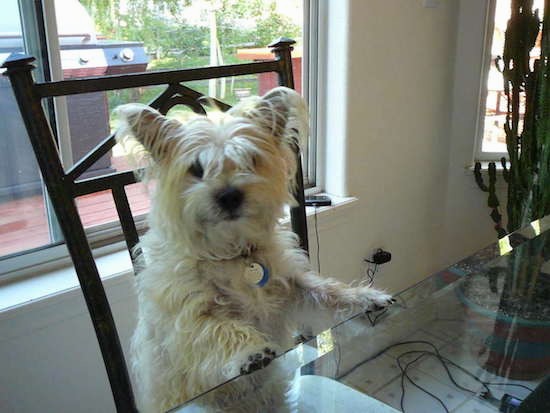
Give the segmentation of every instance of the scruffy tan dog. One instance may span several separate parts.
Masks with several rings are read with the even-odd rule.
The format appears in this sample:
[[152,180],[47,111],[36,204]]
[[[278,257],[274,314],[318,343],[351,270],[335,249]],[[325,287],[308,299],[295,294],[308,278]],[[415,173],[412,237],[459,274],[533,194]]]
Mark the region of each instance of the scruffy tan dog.
[[149,221],[150,229],[139,244],[145,256],[143,268],[136,277],[139,307],[138,322],[132,342],[132,363],[140,410],[144,412],[165,411],[230,378],[268,365],[277,353],[291,346],[298,321],[305,307],[312,306],[351,311],[387,306],[393,301],[389,295],[365,286],[352,287],[332,279],[319,276],[312,269],[305,253],[299,249],[295,234],[278,226],[286,205],[293,202],[291,192],[296,165],[293,147],[307,131],[307,111],[303,100],[294,90],[279,87],[262,97],[248,100],[215,119],[198,117],[186,123],[167,118],[147,106],[136,104],[123,105],[117,109],[123,124],[117,135],[120,143],[139,142],[152,162],[148,175],[156,180]]

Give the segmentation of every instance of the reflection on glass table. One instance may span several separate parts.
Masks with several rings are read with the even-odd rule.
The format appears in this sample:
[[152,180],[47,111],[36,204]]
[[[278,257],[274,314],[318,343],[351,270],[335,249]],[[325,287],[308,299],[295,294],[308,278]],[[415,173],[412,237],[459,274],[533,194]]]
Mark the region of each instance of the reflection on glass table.
[[310,339],[278,357],[267,367],[252,374],[236,378],[209,391],[173,411],[180,413],[211,411],[230,412],[282,412],[287,411],[310,412],[477,412],[550,412],[550,379],[540,383],[550,370],[550,217],[545,217],[495,243],[397,295],[397,303],[389,309],[378,313],[358,314]]

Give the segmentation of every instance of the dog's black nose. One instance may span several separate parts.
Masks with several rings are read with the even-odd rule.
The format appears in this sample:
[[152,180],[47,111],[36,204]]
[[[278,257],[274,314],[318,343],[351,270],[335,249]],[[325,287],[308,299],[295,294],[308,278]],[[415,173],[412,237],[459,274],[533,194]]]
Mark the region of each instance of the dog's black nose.
[[242,203],[244,199],[244,193],[240,190],[236,188],[232,187],[227,187],[218,192],[216,199],[219,206],[223,209],[228,212],[234,212],[239,208]]

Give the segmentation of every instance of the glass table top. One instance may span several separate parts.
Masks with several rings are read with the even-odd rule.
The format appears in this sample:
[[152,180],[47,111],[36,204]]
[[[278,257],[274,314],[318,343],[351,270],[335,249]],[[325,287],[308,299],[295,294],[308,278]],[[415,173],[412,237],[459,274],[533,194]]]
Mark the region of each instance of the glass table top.
[[[397,302],[388,309],[377,312],[357,314],[322,332],[279,356],[267,367],[248,375],[240,376],[209,391],[173,410],[180,413],[213,411],[228,412],[356,412],[491,412],[515,410],[499,410],[504,399],[512,407],[530,394],[550,371],[550,217],[545,217],[396,295]],[[545,381],[529,399],[538,393],[544,394],[532,412],[550,412],[550,390],[540,393]]]

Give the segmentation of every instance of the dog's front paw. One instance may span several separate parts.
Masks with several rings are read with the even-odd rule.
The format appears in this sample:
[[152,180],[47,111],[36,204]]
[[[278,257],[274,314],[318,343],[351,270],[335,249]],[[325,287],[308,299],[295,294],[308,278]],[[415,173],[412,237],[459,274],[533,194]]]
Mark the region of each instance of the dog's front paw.
[[241,374],[249,374],[255,371],[267,366],[275,358],[276,352],[266,347],[260,352],[255,353],[249,356],[247,361],[241,366],[240,371]]
[[367,304],[366,311],[379,311],[390,306],[397,301],[390,295],[378,290],[372,288],[368,288],[365,292],[365,300]]

